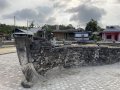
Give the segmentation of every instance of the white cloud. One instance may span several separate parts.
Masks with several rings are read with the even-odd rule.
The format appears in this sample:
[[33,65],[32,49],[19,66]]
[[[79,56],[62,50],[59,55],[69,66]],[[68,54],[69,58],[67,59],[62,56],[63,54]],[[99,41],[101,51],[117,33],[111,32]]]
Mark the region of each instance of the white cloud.
[[32,20],[36,22],[41,23],[49,22],[50,21],[50,23],[52,19],[52,21],[53,23],[53,20],[56,20],[52,18],[50,19],[50,17],[53,12],[53,8],[52,7],[48,7],[44,6],[45,7],[38,7],[34,9],[28,9],[28,8],[13,12],[13,13],[7,15],[3,15],[3,18],[6,19],[13,19],[14,15],[16,18],[16,20],[23,21],[28,20]]
[[73,15],[70,20],[73,21],[75,21],[83,25],[84,25],[89,21],[91,20],[89,19],[94,19],[98,21],[99,19],[99,22],[104,14],[105,16],[105,12],[104,9],[103,9],[93,6],[85,4],[81,4],[83,5],[79,5],[78,7],[72,8],[68,10],[67,11],[67,12],[72,13],[73,13]]
[[[3,10],[0,16],[0,22],[11,24],[13,23],[13,16],[15,15],[17,19],[17,21],[16,21],[18,25],[21,25],[23,21],[23,25],[25,25],[25,18],[32,19],[33,19],[38,22],[42,24],[43,23],[49,23],[49,21],[52,25],[53,23],[60,24],[68,24],[70,23],[75,25],[80,24],[87,22],[90,18],[94,18],[100,22],[101,20],[102,24],[107,25],[108,23],[115,24],[120,24],[119,19],[119,17],[120,13],[118,9],[120,8],[120,0],[11,0],[9,3],[8,0],[0,0],[0,10]],[[68,10],[72,10],[73,7],[74,12],[69,13],[64,11]],[[9,4],[11,6],[8,8]],[[4,18],[1,17],[4,16]],[[45,8],[48,7],[50,8]],[[75,22],[72,21],[74,20]],[[76,13],[75,11],[76,9]]]
[[6,0],[0,0],[0,11],[2,11],[8,7],[9,6],[9,2]]

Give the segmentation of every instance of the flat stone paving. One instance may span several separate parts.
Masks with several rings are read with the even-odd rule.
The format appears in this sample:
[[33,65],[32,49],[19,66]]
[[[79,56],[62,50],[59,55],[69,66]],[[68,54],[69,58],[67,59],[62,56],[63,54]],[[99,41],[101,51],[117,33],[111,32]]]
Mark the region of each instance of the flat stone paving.
[[22,79],[24,78],[23,74],[22,74],[17,56],[17,54],[16,53],[12,53],[10,54],[0,55],[0,90],[120,90],[120,63],[118,63],[110,65],[101,66],[87,67],[83,67],[71,69],[64,69],[60,70],[57,68],[55,68],[47,73],[45,79],[46,77],[46,81],[39,81],[30,89],[26,89],[22,88],[20,84]]

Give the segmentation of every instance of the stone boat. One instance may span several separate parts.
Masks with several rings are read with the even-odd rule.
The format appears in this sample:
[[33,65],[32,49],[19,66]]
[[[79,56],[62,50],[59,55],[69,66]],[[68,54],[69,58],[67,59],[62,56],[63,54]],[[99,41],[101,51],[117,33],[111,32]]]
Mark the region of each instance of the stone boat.
[[25,80],[21,82],[21,85],[26,88],[30,88],[31,87],[35,84],[36,78],[43,78],[47,71],[54,68],[55,67],[62,67],[67,69],[68,68],[75,67],[99,65],[110,64],[120,61],[120,48],[118,47],[111,47],[93,46],[83,46],[77,45],[79,46],[65,45],[56,47],[49,41],[43,38],[41,38],[35,37],[31,38],[27,36],[21,37],[16,36],[18,37],[15,37],[16,47],[19,60],[20,64],[22,68],[22,71],[25,77]]

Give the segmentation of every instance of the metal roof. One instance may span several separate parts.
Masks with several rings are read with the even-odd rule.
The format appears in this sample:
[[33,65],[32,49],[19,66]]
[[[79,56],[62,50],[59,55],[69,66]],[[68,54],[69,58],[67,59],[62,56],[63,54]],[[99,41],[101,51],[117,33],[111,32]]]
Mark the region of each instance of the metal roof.
[[15,29],[17,30],[21,31],[19,32],[16,31],[12,34],[22,34],[33,35],[39,31],[41,31],[41,28],[32,28],[27,30],[21,29]]
[[104,29],[103,33],[106,32],[120,32],[120,27],[118,26],[108,26],[110,27],[107,26],[105,30]]
[[18,29],[19,30],[22,32],[15,32],[12,34],[23,34],[34,35],[31,31],[28,30]]
[[32,28],[28,30],[32,32],[35,33],[39,31],[43,31],[41,27],[37,28]]
[[81,30],[77,29],[68,29],[64,30],[57,30],[51,31],[54,33],[55,32],[59,32],[68,33],[81,32]]
[[84,32],[86,31],[82,32],[75,32],[73,33],[82,34],[89,34],[89,32]]

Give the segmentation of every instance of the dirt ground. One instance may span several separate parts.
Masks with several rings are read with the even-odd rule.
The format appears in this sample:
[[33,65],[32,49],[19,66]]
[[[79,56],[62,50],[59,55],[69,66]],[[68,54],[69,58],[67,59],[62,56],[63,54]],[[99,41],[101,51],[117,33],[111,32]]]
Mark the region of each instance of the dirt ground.
[[12,46],[6,47],[8,46],[0,48],[0,55],[3,54],[11,53],[16,52],[16,47]]

